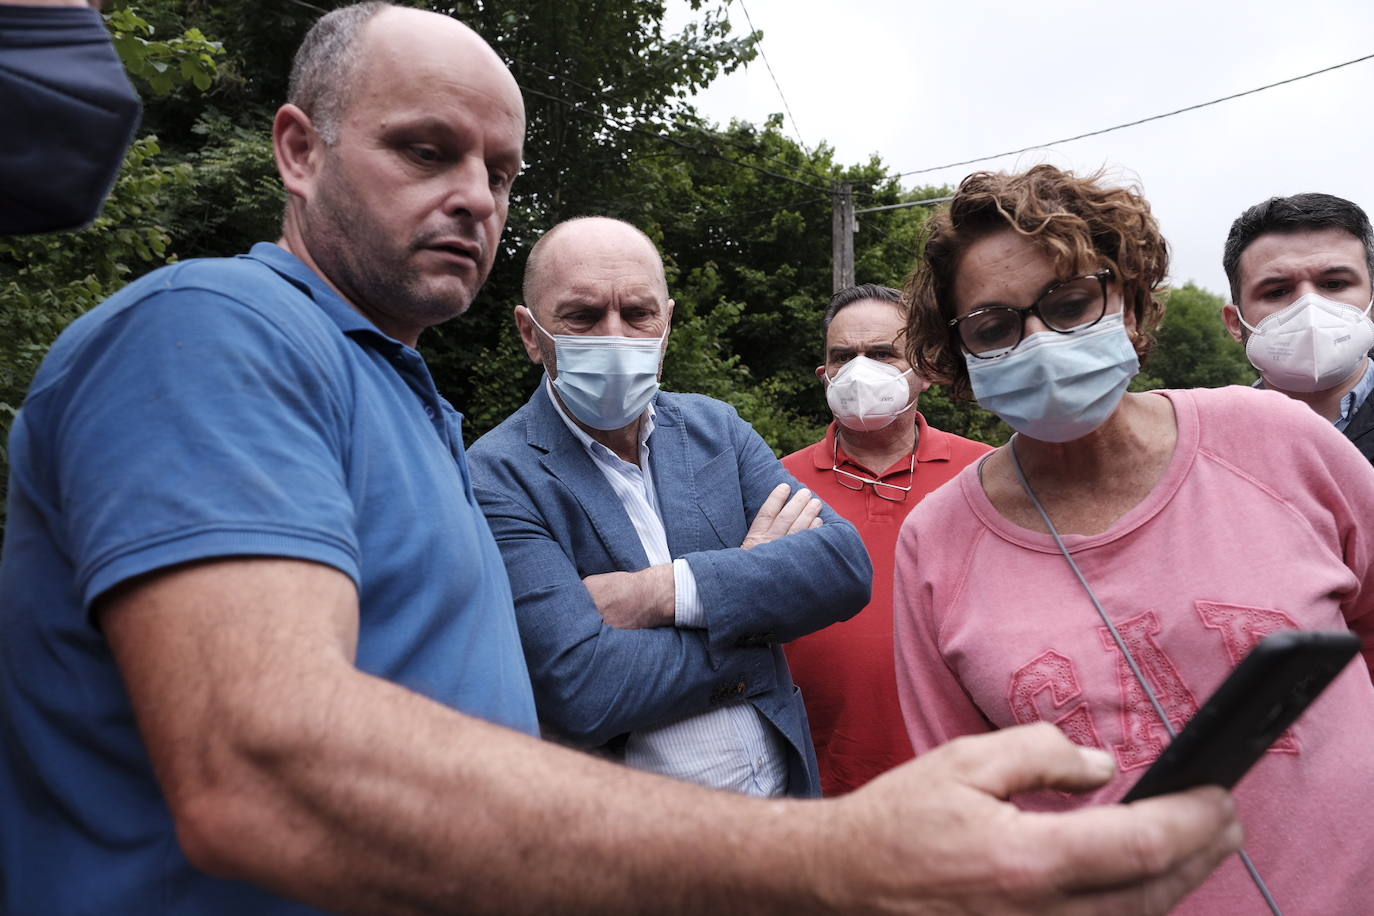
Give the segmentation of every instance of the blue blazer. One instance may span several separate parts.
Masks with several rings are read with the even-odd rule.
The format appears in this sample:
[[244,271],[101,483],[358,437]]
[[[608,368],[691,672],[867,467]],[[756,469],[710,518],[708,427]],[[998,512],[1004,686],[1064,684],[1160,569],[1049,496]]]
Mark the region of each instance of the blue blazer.
[[468,450],[475,492],[502,552],[511,583],[523,645],[542,722],[548,732],[579,747],[614,749],[626,733],[695,714],[743,697],[784,735],[788,748],[788,794],[806,796],[819,794],[817,766],[802,699],[790,676],[780,644],[854,615],[868,602],[873,570],[860,536],[850,523],[826,507],[823,525],[745,551],[739,547],[766,496],[782,481],[799,487],[758,434],[728,405],[700,395],[659,392],[650,447],[652,472],[672,557],[688,559],[708,621],[705,629],[618,629],[604,625],[582,577],[614,571],[637,571],[650,565],[634,527],[611,487],[582,444],[570,433],[542,384],[525,405]]

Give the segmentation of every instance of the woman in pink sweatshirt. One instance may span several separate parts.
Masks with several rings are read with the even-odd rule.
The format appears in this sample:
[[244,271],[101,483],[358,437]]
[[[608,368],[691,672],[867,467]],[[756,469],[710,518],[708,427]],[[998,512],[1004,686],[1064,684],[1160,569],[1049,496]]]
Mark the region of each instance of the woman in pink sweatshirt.
[[[1374,652],[1374,469],[1328,420],[1279,393],[1240,388],[1127,393],[1164,311],[1157,294],[1167,271],[1167,248],[1146,202],[1137,192],[1042,165],[1018,175],[977,173],[964,181],[949,209],[932,219],[922,260],[909,281],[911,362],[927,377],[948,379],[955,394],[972,395],[1016,429],[1014,439],[922,501],[903,526],[896,559],[895,618],[899,690],[907,729],[917,753],[962,735],[1043,720],[1054,723],[1075,741],[1114,753],[1120,773],[1110,784],[1086,797],[1046,791],[1016,798],[1025,809],[1056,810],[1117,801],[1168,743],[1168,730],[1125,658],[1125,645],[1175,730],[1181,727],[1255,643],[1275,630],[1351,628],[1361,634],[1366,651],[1271,749],[1235,790],[1250,857],[1273,899],[1288,915],[1374,912],[1374,691],[1368,665]],[[1258,885],[1236,857],[1182,903],[1181,913],[1266,913]],[[1050,533],[1049,518],[1120,637],[1113,635]]]

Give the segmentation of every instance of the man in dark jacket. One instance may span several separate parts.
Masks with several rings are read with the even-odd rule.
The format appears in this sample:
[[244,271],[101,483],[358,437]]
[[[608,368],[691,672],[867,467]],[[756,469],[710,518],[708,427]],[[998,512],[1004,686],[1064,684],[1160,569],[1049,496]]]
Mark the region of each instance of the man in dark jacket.
[[1370,318],[1374,264],[1374,234],[1365,211],[1350,201],[1327,194],[1309,193],[1274,198],[1249,208],[1231,225],[1222,260],[1230,285],[1232,302],[1222,312],[1231,335],[1246,347],[1247,356],[1261,375],[1261,385],[1302,401],[1335,424],[1373,462],[1374,453],[1374,364],[1367,355],[1374,346],[1374,322]]

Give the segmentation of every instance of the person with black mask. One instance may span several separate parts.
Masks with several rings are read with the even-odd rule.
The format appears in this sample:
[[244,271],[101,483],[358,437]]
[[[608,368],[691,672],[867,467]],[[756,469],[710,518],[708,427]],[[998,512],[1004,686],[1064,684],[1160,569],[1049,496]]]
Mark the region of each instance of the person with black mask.
[[0,0],[0,234],[33,234],[80,228],[94,220],[114,181],[140,120],[141,104],[114,49],[95,2],[80,0]]

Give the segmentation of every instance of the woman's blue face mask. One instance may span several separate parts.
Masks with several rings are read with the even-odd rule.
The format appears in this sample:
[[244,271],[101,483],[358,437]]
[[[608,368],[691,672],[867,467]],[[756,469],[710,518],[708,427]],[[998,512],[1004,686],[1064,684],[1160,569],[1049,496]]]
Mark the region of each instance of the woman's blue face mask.
[[1049,442],[1065,442],[1080,438],[1101,426],[1114,411],[1139,368],[1138,356],[1126,331],[1122,313],[1106,315],[1092,327],[1069,335],[1048,331],[1029,335],[1013,350],[999,358],[987,359],[965,356],[974,395],[979,404],[1028,437]]

